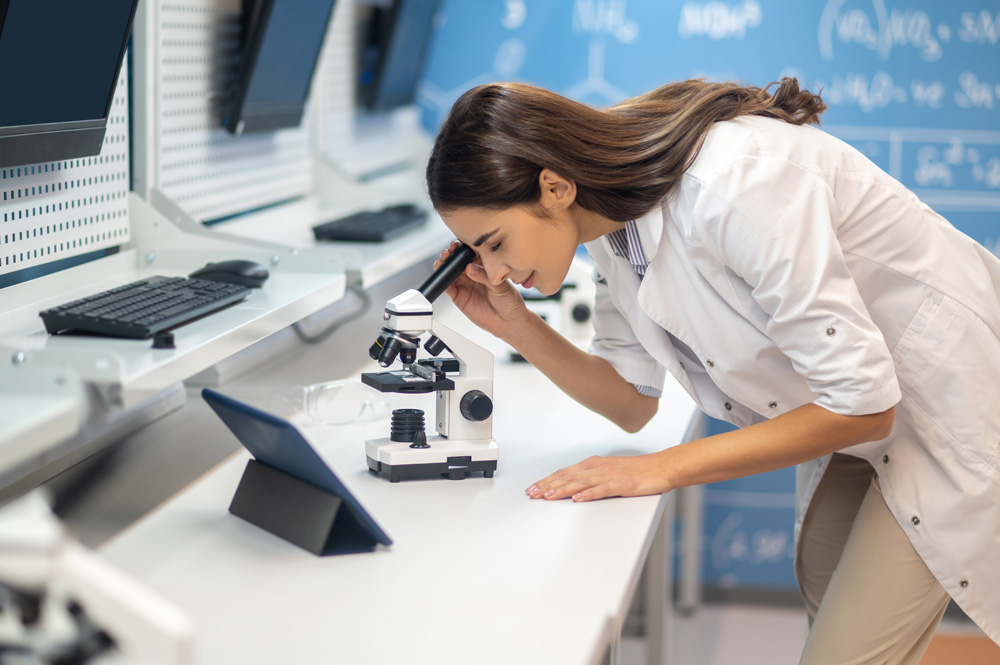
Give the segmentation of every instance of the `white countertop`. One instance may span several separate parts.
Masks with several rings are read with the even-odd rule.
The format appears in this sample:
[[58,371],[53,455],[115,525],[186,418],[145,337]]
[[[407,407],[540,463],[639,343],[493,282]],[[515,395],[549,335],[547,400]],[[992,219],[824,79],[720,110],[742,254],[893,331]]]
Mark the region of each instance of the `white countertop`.
[[614,499],[584,504],[530,500],[523,489],[554,470],[596,454],[651,452],[680,442],[694,408],[688,397],[669,386],[655,420],[640,434],[629,435],[570,400],[529,365],[498,361],[496,368],[494,434],[500,448],[499,468],[491,480],[477,474],[460,481],[437,479],[390,483],[366,470],[363,439],[385,435],[387,422],[328,427],[300,424],[304,434],[395,542],[370,554],[318,558],[226,512],[249,455],[238,453],[101,549],[108,560],[190,614],[197,628],[197,663],[298,663],[598,663],[623,620],[664,505],[664,497]]

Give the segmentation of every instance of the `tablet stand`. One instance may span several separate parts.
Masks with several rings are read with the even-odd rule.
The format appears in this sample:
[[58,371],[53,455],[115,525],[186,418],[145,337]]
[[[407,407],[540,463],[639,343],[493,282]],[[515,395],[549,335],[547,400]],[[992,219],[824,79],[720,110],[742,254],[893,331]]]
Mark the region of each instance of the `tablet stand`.
[[252,458],[248,463],[229,508],[231,513],[317,555],[347,554],[373,551],[377,543],[360,525],[339,497],[325,490]]

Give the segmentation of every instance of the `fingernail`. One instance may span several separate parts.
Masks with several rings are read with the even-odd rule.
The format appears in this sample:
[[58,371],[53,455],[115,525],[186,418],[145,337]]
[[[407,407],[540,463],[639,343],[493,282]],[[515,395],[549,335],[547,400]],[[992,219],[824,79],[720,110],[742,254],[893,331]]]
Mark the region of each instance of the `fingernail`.
[[547,498],[552,496],[555,495],[556,491],[554,489],[550,489],[543,494]]
[[531,485],[526,491],[528,494],[532,494],[538,492],[539,489],[536,484]]
[[469,267],[470,273],[474,274],[478,273],[479,269],[475,264],[469,264]]
[[575,501],[579,501],[581,498],[582,497],[582,493],[577,493],[572,496],[572,500]]

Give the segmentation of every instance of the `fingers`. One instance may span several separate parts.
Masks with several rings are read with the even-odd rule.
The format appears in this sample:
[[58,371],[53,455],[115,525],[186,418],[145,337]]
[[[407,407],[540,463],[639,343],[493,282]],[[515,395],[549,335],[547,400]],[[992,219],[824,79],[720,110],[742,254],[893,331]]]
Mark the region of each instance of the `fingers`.
[[433,269],[437,269],[443,262],[446,259],[451,255],[451,253],[457,249],[460,243],[456,240],[452,240],[447,249],[441,251],[438,260],[435,261],[433,265]]
[[624,457],[604,457],[594,456],[576,465],[559,470],[529,487],[525,492],[533,499],[555,500],[569,498],[577,502],[620,496],[639,496],[665,493],[671,490],[668,475],[656,454]]
[[489,286],[490,284],[486,271],[479,265],[471,262],[466,268],[465,273],[469,278],[476,282]]
[[605,485],[586,489],[572,495],[573,502],[584,502],[617,496],[610,487]]
[[575,501],[586,501],[621,495],[625,484],[620,479],[621,471],[611,458],[592,457],[576,465],[562,469],[530,486],[525,492],[533,499],[557,500],[571,497]]
[[[468,265],[463,274],[473,281],[487,286],[491,285],[487,274],[481,263],[472,262]],[[437,270],[442,264],[460,245],[459,241],[455,240],[450,243],[449,247],[441,252],[438,259],[433,263],[433,269]]]
[[[472,281],[489,286],[490,284],[487,274],[483,268],[475,264],[469,264],[464,271],[458,278],[459,279],[464,276]],[[433,266],[435,270],[441,265],[441,261],[436,261]],[[446,292],[447,294],[452,287],[450,285],[449,288]]]
[[575,482],[543,490],[534,484],[528,491],[529,496],[534,499],[557,500],[570,498],[575,502],[587,501],[615,496],[610,487],[606,485],[589,486],[584,480]]
[[[454,301],[459,292],[460,285],[463,285],[462,278],[488,285],[488,279],[485,272],[482,267],[476,264],[470,264],[462,274],[445,290],[445,294],[447,295]],[[433,264],[433,269],[437,270],[460,245],[459,241],[453,240],[447,249],[441,251],[438,258]]]

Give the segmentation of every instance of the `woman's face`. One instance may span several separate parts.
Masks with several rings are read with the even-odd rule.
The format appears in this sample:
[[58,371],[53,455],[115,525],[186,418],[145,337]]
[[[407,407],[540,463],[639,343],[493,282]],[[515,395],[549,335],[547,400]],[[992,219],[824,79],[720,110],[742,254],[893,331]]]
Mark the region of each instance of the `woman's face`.
[[580,240],[576,227],[565,213],[546,218],[539,217],[526,207],[517,206],[499,211],[483,208],[461,208],[442,215],[444,222],[454,233],[458,239],[473,248],[479,256],[477,263],[483,267],[492,283],[499,284],[508,279],[527,288],[533,287],[545,295],[552,295],[559,290],[568,272]]

